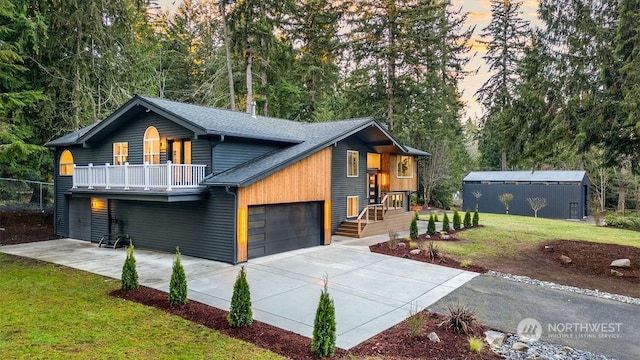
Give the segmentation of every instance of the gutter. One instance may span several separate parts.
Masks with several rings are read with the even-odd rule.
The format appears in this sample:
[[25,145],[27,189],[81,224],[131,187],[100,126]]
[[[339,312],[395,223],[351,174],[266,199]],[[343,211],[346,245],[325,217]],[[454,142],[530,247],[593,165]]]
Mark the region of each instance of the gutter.
[[234,265],[238,263],[237,260],[237,225],[238,221],[237,216],[237,210],[238,206],[237,195],[235,192],[230,191],[230,186],[226,186],[225,188],[225,192],[233,196],[234,200],[234,220],[235,218],[233,229],[233,249],[234,253],[233,258],[233,263]]

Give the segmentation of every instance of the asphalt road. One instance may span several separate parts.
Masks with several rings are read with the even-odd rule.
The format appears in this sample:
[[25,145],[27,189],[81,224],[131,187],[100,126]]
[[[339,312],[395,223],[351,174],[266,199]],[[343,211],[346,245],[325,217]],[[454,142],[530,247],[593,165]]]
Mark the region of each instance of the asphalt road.
[[430,307],[434,311],[445,312],[449,305],[466,305],[475,311],[480,322],[494,328],[511,333],[516,333],[519,322],[526,318],[536,319],[542,326],[542,340],[600,354],[620,360],[632,360],[640,359],[640,306],[532,285],[525,284],[486,275],[482,275],[471,280]]

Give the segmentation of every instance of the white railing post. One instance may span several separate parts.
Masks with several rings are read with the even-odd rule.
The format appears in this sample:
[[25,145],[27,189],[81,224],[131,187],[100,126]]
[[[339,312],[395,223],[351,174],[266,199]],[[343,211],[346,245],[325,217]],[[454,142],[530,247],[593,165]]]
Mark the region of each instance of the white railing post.
[[94,181],[93,176],[93,165],[94,164],[90,163],[88,165],[88,179],[89,184],[88,189],[92,189],[94,188],[93,185]]
[[149,190],[149,171],[148,162],[145,162],[144,165],[144,190]]
[[172,163],[169,159],[167,162],[167,186],[166,191],[172,191],[172,178],[173,180],[172,171]]
[[76,164],[72,164],[73,169],[72,182],[72,188],[77,188],[77,178],[78,174],[77,173]]
[[111,189],[110,184],[110,173],[109,168],[110,164],[109,163],[105,163],[105,189]]
[[124,166],[124,190],[129,190],[129,163],[127,162],[125,162]]

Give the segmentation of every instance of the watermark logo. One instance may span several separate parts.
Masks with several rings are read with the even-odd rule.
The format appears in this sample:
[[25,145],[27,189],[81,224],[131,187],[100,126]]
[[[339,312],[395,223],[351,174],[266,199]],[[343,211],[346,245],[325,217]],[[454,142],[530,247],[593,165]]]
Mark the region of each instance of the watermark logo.
[[536,319],[530,318],[525,318],[518,324],[517,329],[517,333],[519,336],[534,340],[539,340],[542,334],[542,325]]

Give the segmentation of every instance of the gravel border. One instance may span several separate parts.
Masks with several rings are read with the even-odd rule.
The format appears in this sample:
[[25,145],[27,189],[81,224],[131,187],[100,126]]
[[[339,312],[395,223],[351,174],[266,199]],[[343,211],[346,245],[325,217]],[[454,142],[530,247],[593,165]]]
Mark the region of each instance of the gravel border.
[[640,305],[640,299],[632,297],[621,295],[598,291],[598,290],[585,289],[572,286],[562,285],[551,282],[534,279],[526,276],[514,275],[511,274],[498,272],[491,270],[484,274],[495,277],[498,277],[513,281],[533,285],[559,290],[607,299],[634,305]]
[[[561,360],[568,359],[591,360],[615,360],[605,356],[586,351],[576,349],[571,347],[558,345],[538,340],[528,340],[517,335],[511,334],[506,334],[504,341],[501,346],[492,348],[494,352],[502,356],[506,359],[544,360]],[[522,343],[527,345],[527,350],[521,351],[512,349],[515,343]]]

